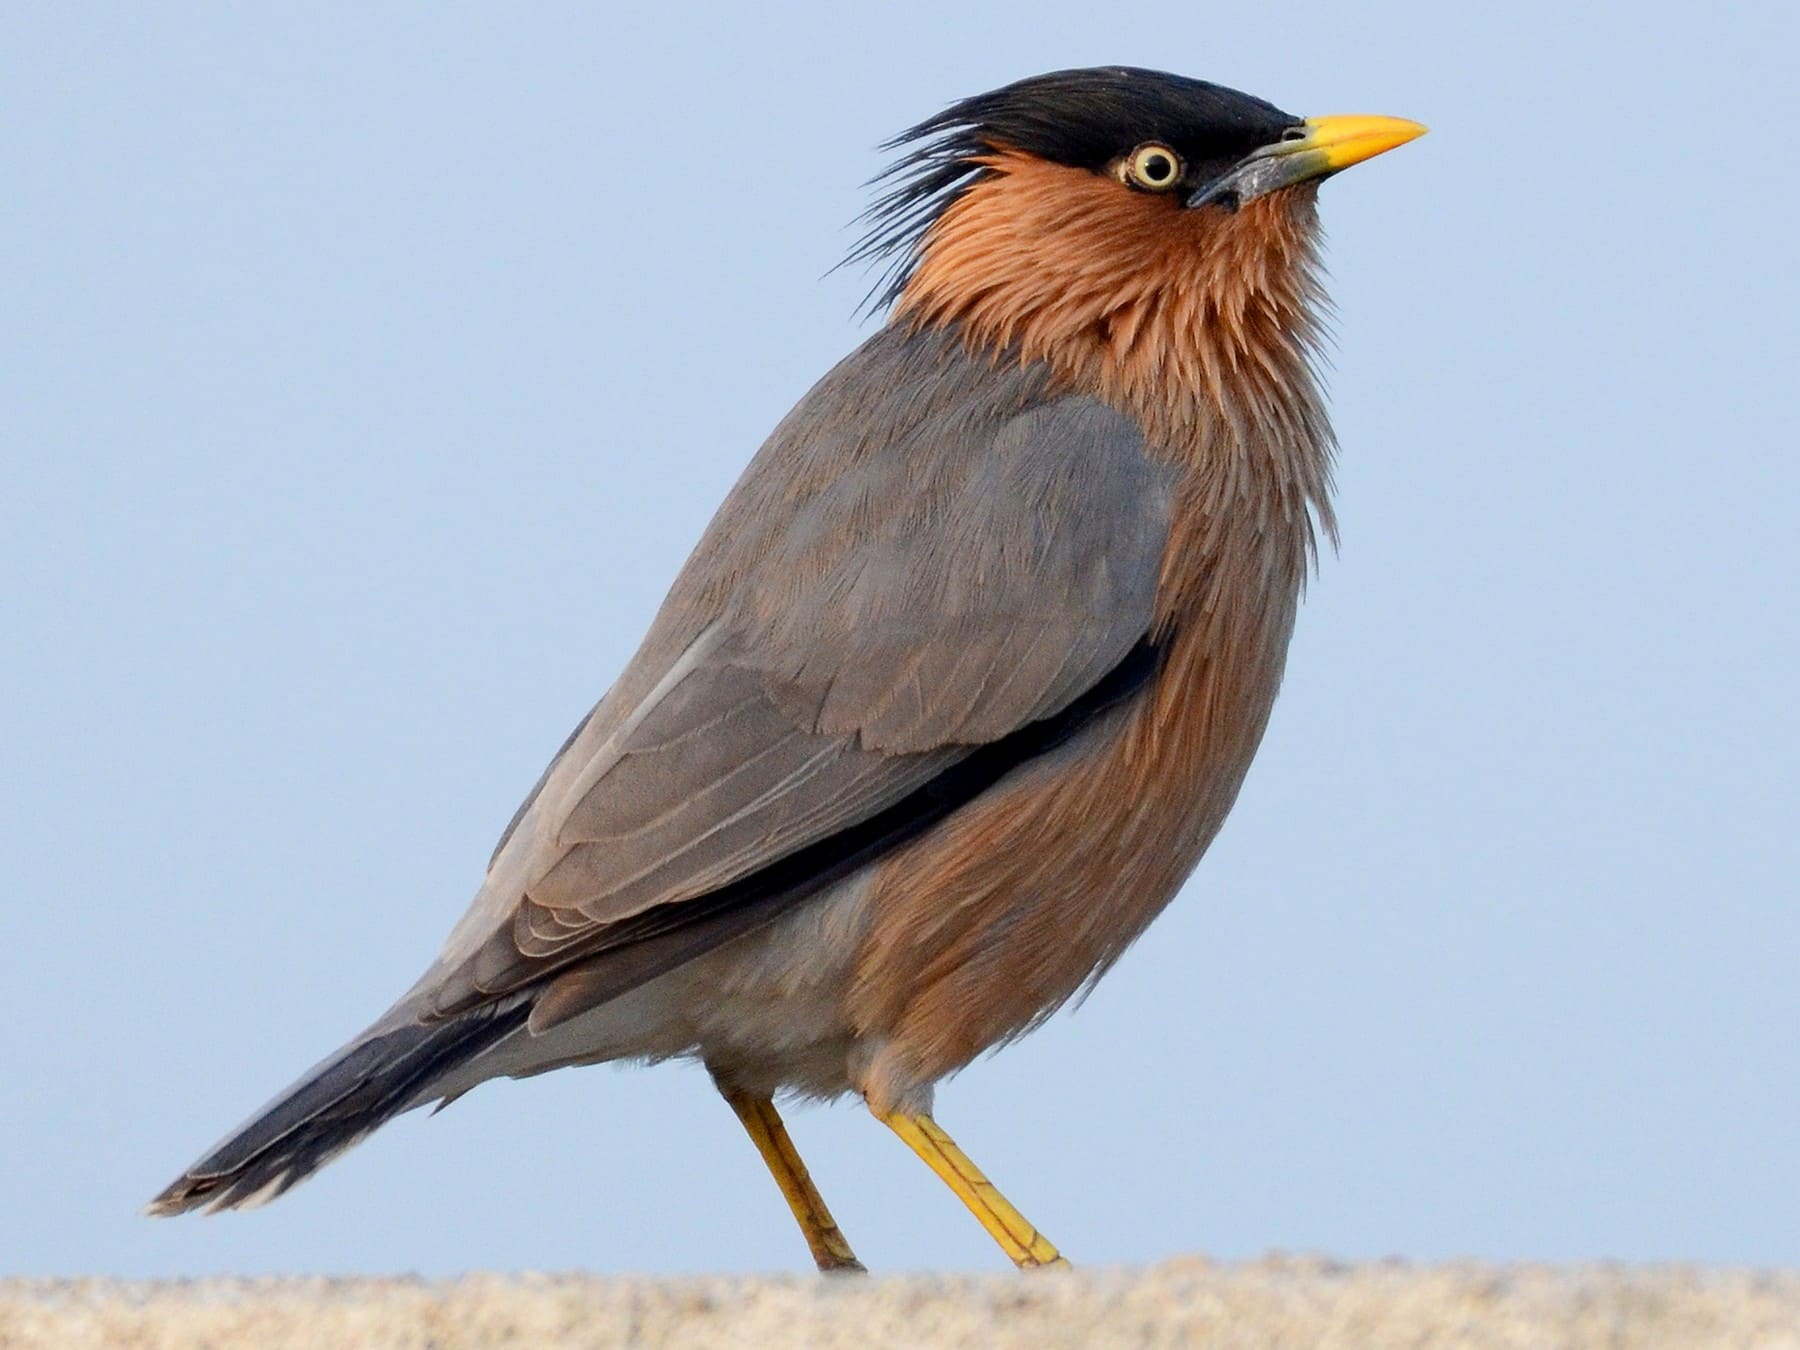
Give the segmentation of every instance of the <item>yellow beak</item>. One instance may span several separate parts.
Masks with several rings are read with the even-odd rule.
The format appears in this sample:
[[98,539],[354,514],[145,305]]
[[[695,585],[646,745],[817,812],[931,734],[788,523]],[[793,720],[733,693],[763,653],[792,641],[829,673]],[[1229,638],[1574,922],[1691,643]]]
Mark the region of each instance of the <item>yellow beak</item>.
[[1372,115],[1335,115],[1306,119],[1304,137],[1281,143],[1276,151],[1317,156],[1325,172],[1335,172],[1390,150],[1426,134],[1427,127],[1406,119]]
[[1324,177],[1426,134],[1424,125],[1405,119],[1368,115],[1337,115],[1310,119],[1288,129],[1280,140],[1259,148],[1219,178],[1203,186],[1186,200],[1189,208],[1219,203],[1229,208],[1277,190]]

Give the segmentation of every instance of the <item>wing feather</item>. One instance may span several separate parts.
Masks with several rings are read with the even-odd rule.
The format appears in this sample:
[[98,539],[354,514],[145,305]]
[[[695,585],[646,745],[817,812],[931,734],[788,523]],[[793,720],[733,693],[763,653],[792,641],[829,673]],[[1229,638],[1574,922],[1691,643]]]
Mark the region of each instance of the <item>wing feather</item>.
[[1041,367],[999,368],[970,358],[950,336],[884,331],[833,372],[784,421],[720,510],[622,679],[566,745],[503,839],[483,891],[422,986],[438,1011],[464,1007],[655,935],[660,969],[683,954],[665,941],[768,874],[799,895],[807,888],[782,861],[817,854],[823,842],[878,818],[981,749],[1061,712],[1104,681],[1147,637],[1172,505],[1173,471],[1148,453],[1136,425],[1095,400],[1056,395]]

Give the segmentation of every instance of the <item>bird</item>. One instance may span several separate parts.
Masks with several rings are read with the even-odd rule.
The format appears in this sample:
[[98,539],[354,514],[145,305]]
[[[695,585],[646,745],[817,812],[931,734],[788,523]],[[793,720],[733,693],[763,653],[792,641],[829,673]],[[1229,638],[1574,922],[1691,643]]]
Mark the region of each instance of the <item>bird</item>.
[[933,1118],[934,1087],[988,1051],[1022,1037],[1103,976],[1181,889],[1227,817],[1269,720],[1304,587],[1336,530],[1330,499],[1334,439],[1317,375],[1326,337],[1316,190],[1327,177],[1425,133],[1408,119],[1357,115],[1302,118],[1218,83],[1114,65],[1036,75],[952,104],[896,137],[849,260],[872,269],[878,326],[782,419],[721,504],[619,677],[575,728],[503,832],[473,901],[421,978],[359,1037],[317,1065],[157,1195],[149,1214],[251,1207],[281,1194],[403,1111],[448,1103],[488,1079],[608,1062],[698,1061],[768,1166],[821,1272],[864,1269],[789,1138],[775,1099],[859,1099],[942,1179],[1020,1269],[1069,1264]]

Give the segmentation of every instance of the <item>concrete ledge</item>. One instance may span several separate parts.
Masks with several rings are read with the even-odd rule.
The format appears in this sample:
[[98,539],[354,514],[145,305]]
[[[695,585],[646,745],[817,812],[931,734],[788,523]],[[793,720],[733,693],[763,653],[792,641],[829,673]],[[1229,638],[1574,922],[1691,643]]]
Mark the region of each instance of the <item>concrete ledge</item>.
[[1233,1266],[1184,1257],[1144,1270],[1102,1269],[1030,1276],[900,1276],[830,1280],[797,1277],[660,1279],[566,1275],[474,1275],[448,1282],[402,1278],[266,1279],[131,1282],[97,1279],[0,1281],[0,1349],[187,1350],[192,1347],[322,1350],[326,1347],[420,1350],[589,1347],[1065,1347],[1439,1347],[1782,1347],[1800,1350],[1800,1273],[1624,1266],[1340,1265],[1320,1260],[1275,1258]]

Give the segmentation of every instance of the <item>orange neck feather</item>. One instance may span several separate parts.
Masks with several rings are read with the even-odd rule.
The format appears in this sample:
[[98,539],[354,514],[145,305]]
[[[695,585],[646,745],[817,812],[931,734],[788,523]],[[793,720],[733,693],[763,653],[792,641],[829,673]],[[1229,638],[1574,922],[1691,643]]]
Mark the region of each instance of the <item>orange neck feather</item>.
[[1240,211],[1187,210],[1167,197],[1127,190],[1109,177],[1002,151],[982,161],[992,172],[950,205],[924,235],[917,265],[895,306],[894,321],[927,328],[956,323],[973,350],[1047,363],[1070,388],[1099,397],[1137,419],[1154,447],[1210,479],[1212,504],[1241,517],[1246,506],[1268,526],[1270,512],[1302,531],[1310,554],[1314,518],[1335,537],[1328,499],[1332,442],[1310,363],[1321,337],[1315,311],[1326,303],[1317,281],[1316,219],[1311,189],[1292,190],[1248,202]]

